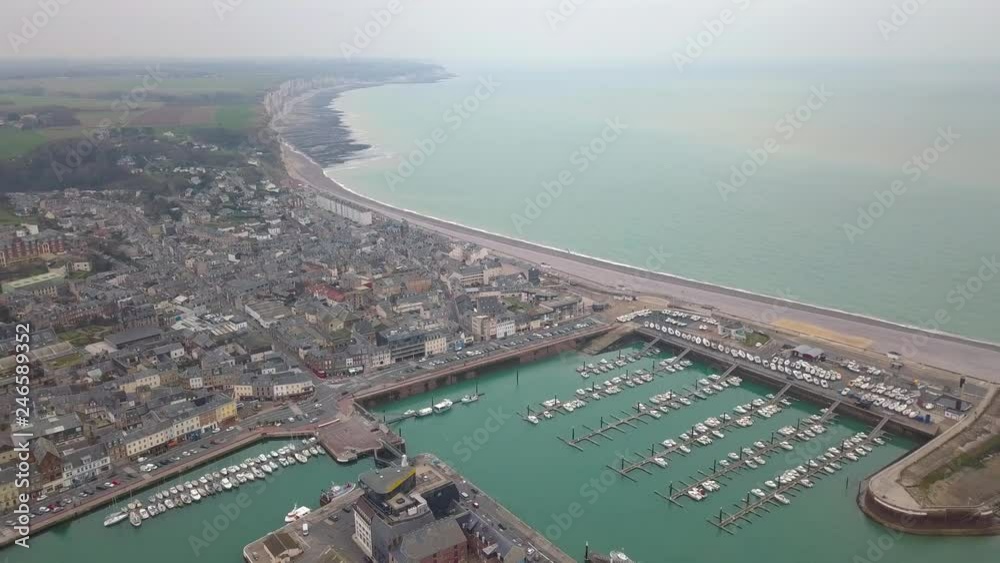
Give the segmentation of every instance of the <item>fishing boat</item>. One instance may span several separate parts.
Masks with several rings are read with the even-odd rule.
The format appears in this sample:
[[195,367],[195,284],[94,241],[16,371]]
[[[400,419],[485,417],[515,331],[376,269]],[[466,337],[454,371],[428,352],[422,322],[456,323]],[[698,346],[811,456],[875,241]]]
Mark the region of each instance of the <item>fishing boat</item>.
[[332,483],[330,488],[323,491],[320,497],[320,505],[323,506],[344,495],[354,489],[354,483],[347,483],[343,485],[339,485]]

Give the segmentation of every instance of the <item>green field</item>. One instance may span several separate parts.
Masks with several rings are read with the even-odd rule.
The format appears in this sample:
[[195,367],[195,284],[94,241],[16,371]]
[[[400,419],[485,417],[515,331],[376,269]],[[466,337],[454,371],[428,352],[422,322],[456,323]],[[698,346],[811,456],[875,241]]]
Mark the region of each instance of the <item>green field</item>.
[[219,106],[216,111],[215,119],[218,126],[222,128],[236,130],[242,130],[247,129],[255,125],[258,115],[257,106],[248,104],[239,105]]
[[9,159],[28,152],[48,141],[47,137],[36,131],[23,131],[8,127],[4,127],[0,129],[0,159]]

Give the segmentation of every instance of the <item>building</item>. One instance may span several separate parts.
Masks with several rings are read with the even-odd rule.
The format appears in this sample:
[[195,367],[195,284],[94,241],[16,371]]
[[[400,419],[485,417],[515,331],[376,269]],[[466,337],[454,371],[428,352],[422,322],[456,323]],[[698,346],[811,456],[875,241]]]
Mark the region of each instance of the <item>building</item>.
[[460,563],[468,560],[468,541],[461,527],[454,518],[447,518],[431,523],[424,527],[409,533],[403,537],[399,547],[390,554],[390,563]]
[[4,294],[10,293],[18,290],[30,292],[34,295],[55,295],[59,284],[65,277],[65,268],[59,269],[36,275],[7,282],[3,282],[0,286]]
[[[355,526],[354,541],[371,560],[377,563],[391,563],[395,561],[418,561],[422,559],[401,559],[400,549],[409,534],[428,527],[439,519],[448,515],[454,503],[459,499],[457,487],[427,466],[416,467],[404,466],[371,471],[361,474],[359,484],[364,494],[354,505]],[[416,553],[436,553],[435,547],[444,547],[433,543],[426,543],[416,536],[410,536],[409,544]]]
[[448,344],[447,340],[444,335],[438,334],[437,335],[429,336],[424,340],[424,355],[428,357],[447,352]]
[[316,196],[316,204],[319,208],[345,218],[359,225],[366,226],[372,225],[373,221],[373,216],[371,212],[360,209],[342,201],[327,198],[320,196]]
[[497,339],[501,339],[515,335],[517,331],[515,318],[512,316],[506,315],[496,320],[495,330]]
[[16,507],[18,502],[19,489],[16,485],[17,473],[17,466],[11,465],[0,470],[0,511],[5,513]]

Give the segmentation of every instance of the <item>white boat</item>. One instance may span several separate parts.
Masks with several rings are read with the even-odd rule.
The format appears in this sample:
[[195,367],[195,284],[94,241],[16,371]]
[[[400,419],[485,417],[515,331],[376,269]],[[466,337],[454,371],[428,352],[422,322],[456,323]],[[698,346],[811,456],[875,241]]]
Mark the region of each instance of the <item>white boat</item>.
[[781,494],[774,494],[774,499],[781,503],[781,504],[786,505],[790,504],[790,500],[788,498]]
[[453,402],[451,400],[445,399],[433,405],[433,412],[438,414],[443,413],[449,410],[453,406]]
[[539,420],[536,416],[532,415],[528,415],[526,418],[529,423],[534,424],[538,424]]
[[751,490],[751,493],[759,498],[764,498],[767,494],[759,488],[755,488]]
[[197,490],[193,489],[192,489],[190,493],[190,495],[193,501],[197,502],[201,500],[201,495]]
[[668,463],[664,458],[660,457],[654,457],[652,461],[661,467],[667,467]]
[[475,402],[479,400],[479,394],[470,394],[472,395],[467,394],[462,397],[460,401],[464,404],[467,404]]
[[434,410],[433,409],[429,407],[424,407],[426,408],[419,409],[416,416],[419,417],[424,417],[433,414]]
[[109,527],[121,522],[122,521],[129,518],[129,513],[124,510],[120,510],[107,515],[104,521],[104,526]]
[[303,517],[311,512],[310,508],[303,506],[295,506],[286,516],[284,520],[287,524],[288,523],[294,522]]
[[300,463],[305,463],[308,461],[306,457],[300,453],[296,452],[294,455],[295,459]]
[[173,500],[168,498],[164,502],[165,505],[167,509],[171,509],[175,508],[175,504]]
[[228,491],[228,490],[232,489],[233,485],[228,478],[223,478],[221,482],[222,484],[223,489]]
[[145,508],[140,508],[139,510],[139,514],[142,520],[147,520],[150,516],[148,510]]
[[142,519],[140,513],[135,510],[130,511],[128,516],[131,524],[135,527],[140,527],[142,523]]

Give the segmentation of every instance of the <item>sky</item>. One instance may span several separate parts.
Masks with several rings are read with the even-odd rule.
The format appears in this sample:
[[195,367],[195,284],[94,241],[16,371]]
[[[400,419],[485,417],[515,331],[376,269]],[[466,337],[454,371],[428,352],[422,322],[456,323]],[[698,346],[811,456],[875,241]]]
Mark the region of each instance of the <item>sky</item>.
[[442,63],[490,62],[585,63],[661,61],[700,47],[717,59],[765,59],[769,60],[840,59],[921,60],[990,59],[1000,58],[1000,36],[994,27],[1000,19],[1000,1],[987,0],[1,0],[0,5],[0,59],[123,57],[141,58],[378,57],[418,59]]

